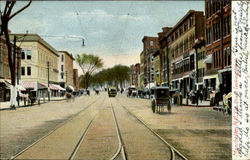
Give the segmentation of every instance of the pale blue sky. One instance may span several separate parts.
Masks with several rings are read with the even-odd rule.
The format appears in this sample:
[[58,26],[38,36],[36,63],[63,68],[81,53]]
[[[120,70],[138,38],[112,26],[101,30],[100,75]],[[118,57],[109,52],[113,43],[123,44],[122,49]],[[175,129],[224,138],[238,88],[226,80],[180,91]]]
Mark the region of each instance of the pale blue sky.
[[[27,29],[31,33],[36,33],[42,35],[60,36],[58,37],[49,37],[41,36],[57,50],[66,50],[70,52],[74,55],[78,53],[90,53],[98,55],[103,59],[106,67],[110,67],[116,64],[121,64],[130,65],[139,62],[139,55],[142,50],[143,46],[141,41],[144,36],[157,36],[157,33],[162,31],[161,27],[171,26],[175,25],[190,9],[204,11],[204,1],[134,1],[109,1],[105,2],[97,1],[92,2],[90,1],[64,1],[60,2],[54,1],[39,1],[35,2],[32,2],[31,6],[13,19],[10,23],[9,27],[13,33],[25,33]],[[82,43],[80,39],[71,38],[67,38],[67,36],[80,36],[85,38],[85,47],[80,46]],[[23,2],[17,2],[16,7],[20,7]]]

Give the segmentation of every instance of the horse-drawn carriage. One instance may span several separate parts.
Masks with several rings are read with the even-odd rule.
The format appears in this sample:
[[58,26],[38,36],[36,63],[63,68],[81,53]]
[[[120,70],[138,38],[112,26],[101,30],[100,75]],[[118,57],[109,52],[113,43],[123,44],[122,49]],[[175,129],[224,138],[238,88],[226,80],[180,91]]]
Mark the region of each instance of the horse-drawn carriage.
[[157,112],[159,113],[164,111],[164,107],[166,106],[169,112],[170,111],[171,111],[170,97],[169,94],[169,87],[161,86],[159,87],[154,87],[150,89],[151,97],[150,95],[151,100],[151,104],[152,110],[154,113]]

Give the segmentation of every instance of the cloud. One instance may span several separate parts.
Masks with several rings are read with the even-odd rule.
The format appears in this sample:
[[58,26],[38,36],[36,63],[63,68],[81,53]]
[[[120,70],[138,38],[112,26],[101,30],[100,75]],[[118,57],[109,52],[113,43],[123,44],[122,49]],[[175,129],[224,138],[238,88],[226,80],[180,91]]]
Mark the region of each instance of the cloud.
[[121,21],[125,21],[129,20],[134,21],[140,21],[143,19],[140,17],[136,17],[129,14],[125,15],[120,15],[119,18]]

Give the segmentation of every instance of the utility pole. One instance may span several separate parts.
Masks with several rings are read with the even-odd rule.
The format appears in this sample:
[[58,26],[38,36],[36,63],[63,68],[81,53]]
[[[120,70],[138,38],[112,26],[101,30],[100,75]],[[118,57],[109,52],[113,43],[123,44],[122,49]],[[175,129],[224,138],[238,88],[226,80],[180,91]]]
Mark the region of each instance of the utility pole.
[[[16,65],[17,71],[16,76],[17,80],[16,78],[17,82],[17,87],[19,87],[19,73],[20,67],[19,69],[20,63],[20,53],[18,52],[14,52],[14,54],[17,54],[17,67]],[[20,105],[20,101],[19,88],[17,90],[17,98],[18,108]],[[14,37],[14,48],[18,47],[16,45],[16,34]],[[17,51],[17,49],[14,50]]]
[[50,66],[49,61],[47,61],[47,65],[48,77],[48,101],[50,101],[50,93],[49,80],[49,64]]

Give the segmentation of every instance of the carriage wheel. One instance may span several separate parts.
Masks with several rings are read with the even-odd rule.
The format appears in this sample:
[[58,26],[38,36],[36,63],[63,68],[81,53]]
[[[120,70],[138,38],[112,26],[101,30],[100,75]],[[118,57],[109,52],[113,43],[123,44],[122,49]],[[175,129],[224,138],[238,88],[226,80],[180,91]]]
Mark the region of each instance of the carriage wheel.
[[151,103],[151,105],[153,113],[155,113],[155,108],[156,106],[155,101],[154,99]]

